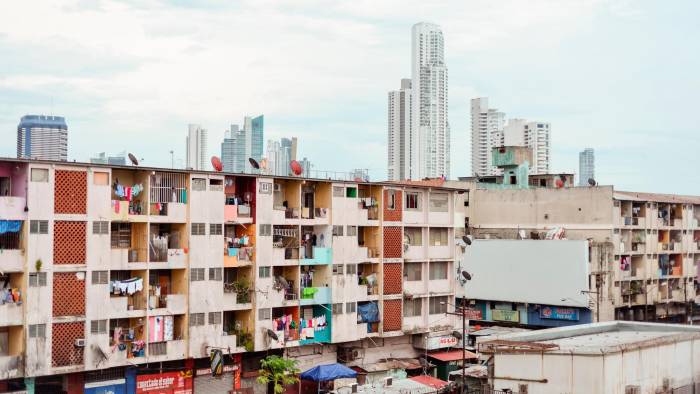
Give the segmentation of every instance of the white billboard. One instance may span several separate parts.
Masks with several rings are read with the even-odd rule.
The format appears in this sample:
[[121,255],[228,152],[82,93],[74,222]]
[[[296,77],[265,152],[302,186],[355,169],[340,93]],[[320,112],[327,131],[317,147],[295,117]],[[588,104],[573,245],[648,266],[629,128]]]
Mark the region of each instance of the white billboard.
[[472,280],[459,288],[466,293],[466,298],[482,300],[582,307],[588,307],[589,295],[581,292],[588,289],[588,242],[575,240],[475,240],[466,249],[461,265],[462,269],[472,274]]

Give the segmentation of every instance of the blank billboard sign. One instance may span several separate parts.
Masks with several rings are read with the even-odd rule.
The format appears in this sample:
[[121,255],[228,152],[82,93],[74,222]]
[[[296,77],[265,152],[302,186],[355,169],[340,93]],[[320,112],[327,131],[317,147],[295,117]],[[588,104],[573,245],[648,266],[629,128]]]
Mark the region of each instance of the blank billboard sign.
[[471,299],[583,307],[588,307],[588,294],[582,294],[580,290],[588,290],[588,242],[575,240],[475,240],[466,249],[461,266],[472,274],[472,280],[465,284],[466,299]]

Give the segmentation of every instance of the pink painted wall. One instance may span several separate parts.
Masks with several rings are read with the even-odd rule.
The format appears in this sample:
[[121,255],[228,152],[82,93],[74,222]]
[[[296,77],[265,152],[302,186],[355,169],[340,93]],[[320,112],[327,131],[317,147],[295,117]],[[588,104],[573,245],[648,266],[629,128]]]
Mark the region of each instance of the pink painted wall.
[[18,197],[26,197],[27,166],[25,163],[0,162],[0,177],[11,177],[11,196]]

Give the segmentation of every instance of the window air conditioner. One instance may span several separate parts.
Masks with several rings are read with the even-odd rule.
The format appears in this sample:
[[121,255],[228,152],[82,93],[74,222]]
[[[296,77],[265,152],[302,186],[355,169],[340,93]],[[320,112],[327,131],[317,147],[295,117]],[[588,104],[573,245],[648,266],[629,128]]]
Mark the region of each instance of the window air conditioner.
[[74,346],[77,347],[85,347],[85,345],[86,343],[84,338],[77,338],[79,339],[75,339]]

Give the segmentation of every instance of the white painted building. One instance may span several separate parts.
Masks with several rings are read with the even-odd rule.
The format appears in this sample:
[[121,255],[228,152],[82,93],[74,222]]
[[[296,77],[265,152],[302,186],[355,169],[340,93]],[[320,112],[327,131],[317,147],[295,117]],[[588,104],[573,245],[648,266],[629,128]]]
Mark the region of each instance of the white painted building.
[[492,148],[503,145],[505,114],[493,108],[489,108],[487,97],[471,99],[471,163],[473,175],[484,176],[497,175],[501,174],[501,170],[492,164]]
[[207,130],[196,124],[190,124],[188,127],[188,134],[186,138],[186,168],[196,170],[209,170],[208,161],[209,161],[207,143],[208,145]]
[[412,128],[412,98],[411,79],[401,79],[401,90],[391,91],[388,94],[388,124],[387,143],[388,171],[387,178],[391,181],[410,179],[414,179],[418,177],[418,136]]
[[55,160],[66,161],[68,152],[68,129],[64,118],[59,116],[35,115],[26,115],[22,117],[17,129],[17,158],[28,158],[44,160]]
[[691,393],[700,390],[700,328],[694,326],[614,321],[510,334],[488,338],[479,344],[480,351],[487,356],[492,356],[489,362],[492,367],[488,381],[495,390],[511,389],[515,392],[533,394],[594,394]]

